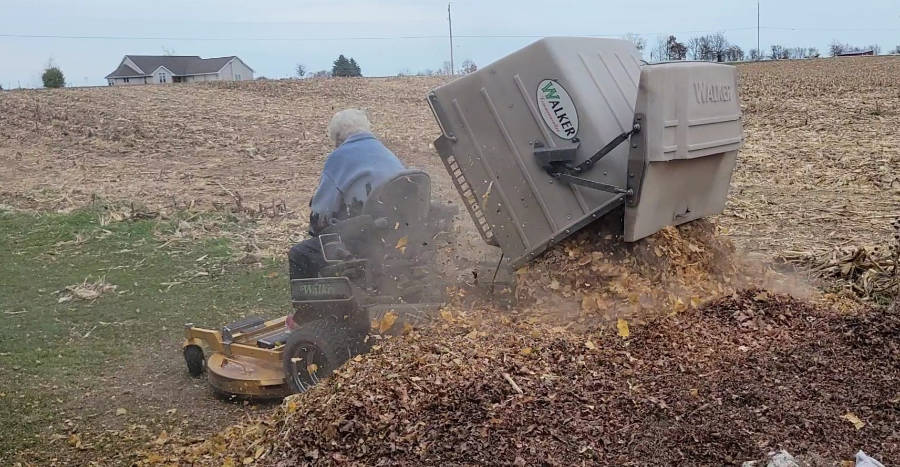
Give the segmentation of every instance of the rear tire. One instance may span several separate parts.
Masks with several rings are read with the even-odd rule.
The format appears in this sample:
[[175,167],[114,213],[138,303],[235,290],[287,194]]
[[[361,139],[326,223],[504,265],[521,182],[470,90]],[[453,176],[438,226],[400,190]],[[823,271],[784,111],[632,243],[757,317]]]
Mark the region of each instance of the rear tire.
[[189,345],[184,347],[183,352],[189,374],[193,377],[198,377],[202,374],[205,365],[203,349],[196,345]]
[[349,338],[348,333],[332,320],[328,319],[321,319],[306,323],[290,333],[283,350],[283,367],[287,384],[293,392],[300,393],[307,391],[313,386],[327,377],[349,358],[349,353],[341,350],[346,348]]

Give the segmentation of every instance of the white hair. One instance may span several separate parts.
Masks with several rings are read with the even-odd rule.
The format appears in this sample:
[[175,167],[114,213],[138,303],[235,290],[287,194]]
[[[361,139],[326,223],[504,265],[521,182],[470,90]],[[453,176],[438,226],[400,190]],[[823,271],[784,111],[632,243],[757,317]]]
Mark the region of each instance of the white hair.
[[335,147],[340,146],[349,136],[359,133],[371,131],[370,123],[365,112],[358,109],[346,109],[336,113],[331,120],[327,128],[328,135]]

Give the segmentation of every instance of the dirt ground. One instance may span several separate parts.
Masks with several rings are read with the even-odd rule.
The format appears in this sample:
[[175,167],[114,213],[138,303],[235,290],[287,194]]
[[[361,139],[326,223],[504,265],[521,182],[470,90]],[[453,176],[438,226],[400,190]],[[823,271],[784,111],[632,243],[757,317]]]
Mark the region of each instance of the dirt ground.
[[[98,198],[142,205],[152,211],[172,212],[182,209],[240,212],[256,219],[254,231],[241,239],[247,252],[279,258],[306,231],[307,205],[329,149],[324,127],[334,111],[350,106],[368,109],[376,133],[408,164],[430,172],[438,198],[453,204],[458,198],[430,142],[440,133],[424,101],[425,93],[445,79],[407,77],[382,79],[325,79],[172,86],[0,92],[0,203],[26,209],[67,211]],[[745,137],[725,214],[714,219],[720,231],[744,252],[768,260],[796,253],[824,252],[843,245],[886,245],[892,233],[890,223],[900,212],[900,61],[887,56],[740,65]],[[145,428],[115,425],[114,413],[91,418],[112,394],[127,404],[146,406],[148,418],[167,419],[182,441],[216,432],[245,415],[269,409],[219,401],[202,384],[186,378],[174,339],[154,349],[166,357],[129,364],[96,384],[86,385],[82,406],[70,408],[78,416],[114,424],[108,438],[95,438],[94,443],[122,446],[116,438],[131,437],[137,445],[162,436]],[[680,430],[684,442],[712,439],[704,451],[671,451],[671,463],[700,456],[714,463],[735,461],[756,452],[747,444],[700,422],[705,431]],[[462,208],[453,253],[464,263],[474,263],[486,250]],[[587,457],[615,452],[635,441],[619,439],[640,424],[624,415],[623,429],[606,445],[566,446],[557,452]],[[878,411],[897,402],[888,399],[856,409],[866,422],[878,421],[878,430],[897,420]],[[822,434],[815,417],[802,419],[764,413],[773,426],[783,422]],[[799,317],[825,312],[777,297],[773,314],[799,309]],[[642,333],[640,339],[681,339],[675,324]],[[735,326],[715,311],[737,306],[725,303],[705,309],[704,319],[722,326]],[[149,385],[125,393],[121,374],[139,374]],[[831,328],[811,328],[797,339],[850,331],[839,322]],[[847,453],[827,450],[821,439],[797,437],[820,443],[796,447],[838,457]],[[747,387],[765,362],[743,359]],[[882,448],[897,459],[896,437],[879,430]],[[700,290],[706,294],[724,293],[737,285],[702,282]],[[758,446],[778,444],[771,429],[753,431]],[[690,294],[672,299],[664,305],[697,309]],[[716,404],[717,421],[728,424],[728,400]],[[550,275],[530,276],[535,286],[554,288]],[[656,404],[660,413],[670,413],[665,397],[633,404]],[[743,395],[767,408],[766,396],[757,391]],[[573,280],[572,291],[560,290],[567,300],[585,291]],[[626,348],[614,356],[626,363],[636,355]],[[777,323],[776,338],[790,335],[783,320]],[[310,452],[284,454],[289,458],[309,461]],[[823,387],[851,374],[834,373]],[[480,460],[463,452],[456,457],[461,462]],[[878,329],[896,329],[896,322],[872,325]],[[613,291],[612,299],[630,301],[630,296]],[[712,408],[691,404],[677,409],[696,410]],[[763,316],[769,320],[767,300],[761,300]],[[822,436],[846,436],[842,428]],[[809,409],[795,393],[799,411]],[[753,297],[741,296],[738,305],[753,302]],[[715,386],[718,396],[734,389]],[[570,335],[560,349],[575,346]],[[95,451],[85,451],[80,459],[87,461]],[[639,279],[652,285],[655,278],[649,275]],[[803,355],[815,359],[812,350],[803,348]],[[732,353],[717,363],[734,362]],[[682,381],[685,392],[697,389]],[[778,380],[764,386],[779,389]],[[712,343],[698,340],[697,349]],[[857,351],[841,347],[849,355]]]

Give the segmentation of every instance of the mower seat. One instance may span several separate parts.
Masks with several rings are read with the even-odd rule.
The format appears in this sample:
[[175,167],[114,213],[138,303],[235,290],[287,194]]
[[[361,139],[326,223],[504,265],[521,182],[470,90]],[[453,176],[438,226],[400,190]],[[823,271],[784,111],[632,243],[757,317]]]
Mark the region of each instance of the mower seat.
[[422,170],[411,169],[401,172],[373,190],[363,207],[362,212],[376,219],[385,218],[389,221],[399,222],[403,225],[413,225],[426,219],[429,211],[431,191],[429,175]]
[[362,213],[386,224],[382,238],[385,246],[394,247],[402,238],[411,234],[411,226],[419,227],[424,226],[427,221],[431,202],[431,193],[430,178],[428,174],[420,170],[411,169],[402,172],[373,190],[363,207]]

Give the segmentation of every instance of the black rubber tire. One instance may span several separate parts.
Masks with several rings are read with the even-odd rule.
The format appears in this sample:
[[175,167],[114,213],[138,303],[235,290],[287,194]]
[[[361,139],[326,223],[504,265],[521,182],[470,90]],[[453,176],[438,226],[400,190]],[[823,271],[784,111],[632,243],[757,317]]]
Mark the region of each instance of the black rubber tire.
[[191,376],[196,378],[202,375],[205,366],[205,362],[203,350],[198,345],[189,345],[184,347],[183,352],[188,371]]
[[294,330],[290,334],[283,349],[283,367],[287,384],[294,393],[302,393],[329,376],[332,372],[352,356],[345,350],[350,339],[346,330],[337,325],[335,321],[328,319],[321,319],[309,322]]

